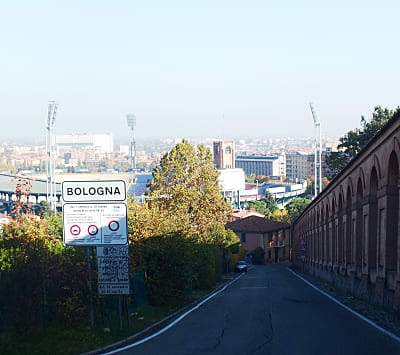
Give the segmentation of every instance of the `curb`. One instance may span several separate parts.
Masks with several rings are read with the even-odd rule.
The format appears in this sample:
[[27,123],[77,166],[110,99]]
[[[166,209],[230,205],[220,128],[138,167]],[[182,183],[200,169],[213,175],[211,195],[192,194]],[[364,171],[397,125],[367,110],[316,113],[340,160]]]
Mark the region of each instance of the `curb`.
[[81,354],[82,355],[95,355],[102,354],[109,351],[115,350],[119,348],[130,344],[134,342],[139,341],[156,332],[163,328],[176,319],[182,314],[194,307],[200,303],[212,294],[219,291],[221,289],[228,283],[238,278],[242,274],[237,274],[231,279],[226,280],[221,284],[214,289],[208,294],[199,299],[194,301],[161,320],[151,325],[145,329],[126,338],[119,341]]

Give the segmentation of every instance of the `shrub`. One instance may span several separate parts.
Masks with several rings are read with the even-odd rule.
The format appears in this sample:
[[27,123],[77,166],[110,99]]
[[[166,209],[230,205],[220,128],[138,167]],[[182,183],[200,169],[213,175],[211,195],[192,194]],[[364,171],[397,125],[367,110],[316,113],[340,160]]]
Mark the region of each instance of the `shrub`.
[[250,253],[251,256],[252,254],[252,263],[255,264],[261,265],[265,264],[265,260],[264,258],[265,252],[263,248],[259,247],[258,246],[255,250]]

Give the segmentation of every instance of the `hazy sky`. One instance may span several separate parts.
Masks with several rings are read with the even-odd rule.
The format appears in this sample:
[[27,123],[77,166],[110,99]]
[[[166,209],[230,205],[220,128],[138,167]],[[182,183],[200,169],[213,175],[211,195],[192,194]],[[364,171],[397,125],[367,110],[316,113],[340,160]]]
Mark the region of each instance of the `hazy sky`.
[[48,100],[56,100],[59,105],[56,127],[56,134],[77,132],[100,133],[112,132],[118,138],[129,137],[125,115],[130,111],[137,116],[136,137],[161,136],[210,136],[219,137],[313,135],[313,122],[308,102],[315,101],[324,134],[340,136],[348,130],[359,126],[360,114],[370,117],[375,105],[393,108],[400,104],[400,30],[399,23],[400,1],[267,1],[202,0],[162,1],[87,1],[4,1],[0,1],[0,140],[31,137],[44,141]]

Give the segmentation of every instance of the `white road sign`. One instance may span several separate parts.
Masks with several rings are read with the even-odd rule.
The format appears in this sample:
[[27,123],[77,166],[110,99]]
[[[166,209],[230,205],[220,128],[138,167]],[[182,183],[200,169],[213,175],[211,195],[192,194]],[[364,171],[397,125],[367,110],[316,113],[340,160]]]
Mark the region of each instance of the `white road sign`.
[[105,180],[103,181],[64,181],[62,184],[62,197],[64,202],[72,202],[117,201],[126,201],[126,185],[124,180]]
[[104,246],[95,248],[97,252],[98,272],[98,293],[106,295],[109,294],[129,294],[130,289],[129,286],[129,262],[128,245],[124,246]]
[[126,203],[116,202],[105,202],[103,203],[65,203],[63,206],[63,239],[64,245],[75,246],[119,245],[126,245],[128,241],[127,214],[127,207]]

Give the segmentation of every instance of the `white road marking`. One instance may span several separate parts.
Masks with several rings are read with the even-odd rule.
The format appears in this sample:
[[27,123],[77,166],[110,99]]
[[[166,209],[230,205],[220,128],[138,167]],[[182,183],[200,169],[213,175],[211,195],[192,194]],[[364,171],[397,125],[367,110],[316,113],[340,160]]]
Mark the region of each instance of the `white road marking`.
[[391,332],[386,330],[367,318],[339,301],[324,291],[320,289],[299,275],[289,268],[287,268],[290,272],[310,286],[336,303],[353,314],[366,322],[380,331],[389,336],[395,340],[400,343],[400,337]]
[[212,298],[222,292],[234,282],[241,278],[245,274],[241,274],[236,278],[231,281],[221,289],[217,291],[209,296],[192,308],[180,316],[175,320],[157,332],[145,338],[134,343],[128,345],[102,354],[103,355],[108,355],[115,354],[122,351],[132,348],[154,338],[163,333],[178,323],[188,315],[195,310]]

